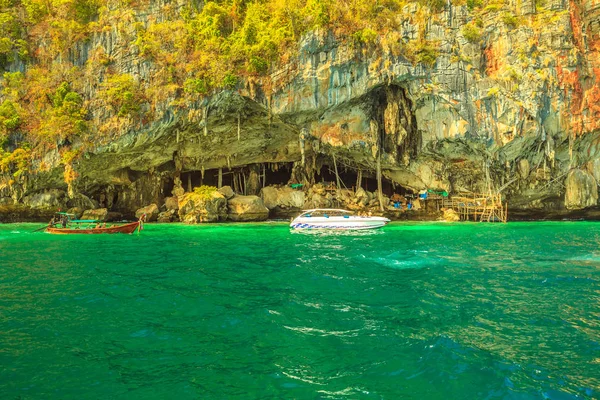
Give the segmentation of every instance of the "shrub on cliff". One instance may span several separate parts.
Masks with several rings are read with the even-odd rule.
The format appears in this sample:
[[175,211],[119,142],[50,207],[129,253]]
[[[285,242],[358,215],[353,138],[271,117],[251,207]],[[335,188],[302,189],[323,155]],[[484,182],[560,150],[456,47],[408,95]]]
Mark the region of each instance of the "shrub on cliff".
[[416,63],[423,64],[431,68],[434,67],[437,60],[438,54],[438,49],[433,45],[435,44],[425,41],[420,41],[415,43],[410,41],[406,48],[407,52],[406,54],[409,59]]
[[0,66],[3,67],[12,62],[17,58],[25,59],[28,53],[28,44],[23,38],[24,36],[23,25],[17,9],[8,9],[4,6],[0,8]]
[[478,43],[481,39],[482,34],[480,29],[474,24],[473,23],[469,23],[469,24],[464,25],[461,31],[463,35],[463,36],[468,42],[473,43]]
[[115,74],[108,77],[102,86],[99,96],[107,102],[120,117],[130,116],[133,117],[139,115],[141,108],[141,104],[143,101],[143,94],[138,82],[136,82],[132,76],[128,74]]
[[211,198],[212,194],[217,191],[217,188],[213,186],[203,185],[202,186],[196,187],[193,192],[195,196],[196,198],[196,196],[201,199],[206,200],[210,198]]
[[510,29],[513,29],[518,26],[518,18],[513,14],[509,12],[504,12],[502,15],[502,20],[505,25]]
[[354,44],[373,44],[376,40],[379,35],[374,30],[369,28],[365,28],[356,32],[352,35],[352,39]]
[[473,10],[474,9],[482,6],[483,4],[483,0],[467,0],[466,3],[469,10]]
[[29,172],[31,165],[31,151],[28,146],[24,145],[23,147],[17,149],[12,152],[5,152],[0,149],[0,172],[9,174],[17,180],[24,176]]
[[0,121],[3,129],[0,130],[0,138],[2,135],[2,131],[6,132],[14,130],[19,127],[21,123],[21,119],[16,107],[14,103],[8,100],[4,100],[0,106]]
[[87,131],[87,110],[83,105],[83,100],[79,94],[73,91],[68,82],[62,82],[51,96],[52,104],[42,112],[42,116],[38,128],[33,130],[37,142],[60,145],[65,141],[71,141],[75,136],[78,136]]

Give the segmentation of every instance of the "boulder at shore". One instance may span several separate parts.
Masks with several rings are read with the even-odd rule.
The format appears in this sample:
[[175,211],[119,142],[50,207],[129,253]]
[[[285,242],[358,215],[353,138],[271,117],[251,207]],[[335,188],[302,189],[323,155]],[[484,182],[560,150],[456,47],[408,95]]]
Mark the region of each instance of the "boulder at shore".
[[150,205],[143,207],[139,209],[135,212],[135,217],[139,219],[142,215],[146,214],[146,221],[148,222],[152,222],[157,220],[159,213],[159,209],[157,205],[155,204],[150,204]]
[[269,210],[264,204],[262,199],[257,196],[244,196],[236,195],[229,200],[228,205],[228,218],[233,221],[263,221],[267,219],[269,214]]
[[210,194],[187,193],[178,197],[179,203],[179,215],[180,221],[188,223],[215,222],[221,220],[225,220],[227,216],[227,199],[216,190]]
[[597,183],[593,175],[586,171],[578,169],[575,169],[569,173],[565,183],[566,188],[565,199],[565,208],[573,210],[582,209],[588,207],[595,206],[598,201],[598,194]]
[[84,212],[81,218],[83,220],[92,220],[105,221],[107,217],[109,211],[105,208],[100,208],[98,209],[92,209],[84,211]]
[[176,196],[172,196],[174,197],[167,197],[164,199],[165,205],[166,210],[178,210],[179,208],[178,200]]
[[456,222],[460,221],[460,217],[459,215],[454,209],[450,208],[442,208],[443,215],[441,219],[448,222]]
[[226,197],[227,199],[231,199],[235,194],[233,190],[230,186],[224,186],[220,188],[217,191]]
[[260,195],[266,207],[270,210],[278,207],[281,208],[301,209],[304,207],[305,199],[305,195],[302,191],[293,189],[287,186],[279,188],[270,186],[262,188]]

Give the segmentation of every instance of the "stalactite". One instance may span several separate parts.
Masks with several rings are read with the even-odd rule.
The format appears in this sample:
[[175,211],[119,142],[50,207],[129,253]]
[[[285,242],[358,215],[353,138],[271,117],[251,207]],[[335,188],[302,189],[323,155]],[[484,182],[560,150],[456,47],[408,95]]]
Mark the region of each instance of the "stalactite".
[[299,138],[299,143],[301,155],[301,165],[304,166],[305,164],[305,141],[308,135],[308,131],[304,128],[303,128],[300,133]]
[[223,172],[222,168],[219,168],[218,175],[218,188],[221,188],[222,186],[223,176]]

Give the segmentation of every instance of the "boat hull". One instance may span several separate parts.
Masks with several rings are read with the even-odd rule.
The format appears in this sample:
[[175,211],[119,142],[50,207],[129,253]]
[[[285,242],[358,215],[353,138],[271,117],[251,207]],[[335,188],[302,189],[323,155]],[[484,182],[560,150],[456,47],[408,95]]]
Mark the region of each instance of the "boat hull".
[[47,227],[46,232],[53,234],[113,234],[117,233],[132,234],[140,225],[140,221],[130,223],[126,224],[107,228],[77,229],[65,228],[55,228]]
[[328,218],[313,217],[309,218],[297,218],[289,225],[293,229],[317,229],[350,230],[378,229],[386,225],[391,220],[381,217],[360,217],[340,218],[332,217]]

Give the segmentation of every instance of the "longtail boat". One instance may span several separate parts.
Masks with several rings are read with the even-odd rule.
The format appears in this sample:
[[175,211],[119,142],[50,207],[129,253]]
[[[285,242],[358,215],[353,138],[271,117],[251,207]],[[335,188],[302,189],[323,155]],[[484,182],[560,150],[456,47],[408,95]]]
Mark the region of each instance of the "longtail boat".
[[106,226],[106,223],[102,223],[97,220],[83,220],[73,219],[74,215],[65,213],[57,213],[58,219],[57,221],[51,221],[45,231],[52,234],[110,234],[119,233],[132,234],[138,229],[141,231],[143,227],[143,223],[145,219],[145,215],[141,216],[138,221],[117,225],[117,224]]

